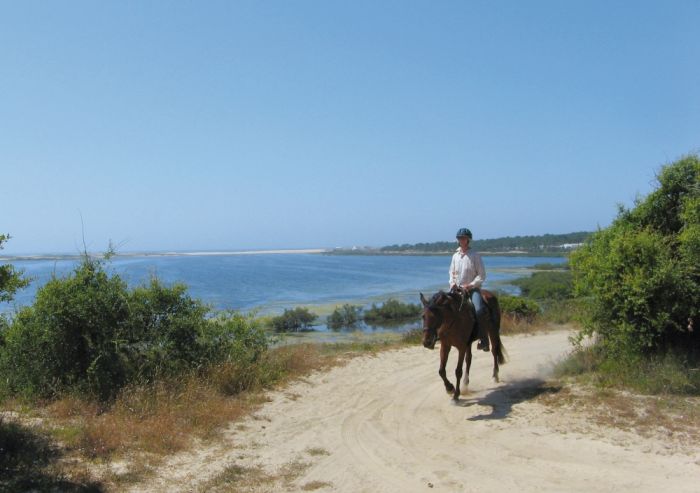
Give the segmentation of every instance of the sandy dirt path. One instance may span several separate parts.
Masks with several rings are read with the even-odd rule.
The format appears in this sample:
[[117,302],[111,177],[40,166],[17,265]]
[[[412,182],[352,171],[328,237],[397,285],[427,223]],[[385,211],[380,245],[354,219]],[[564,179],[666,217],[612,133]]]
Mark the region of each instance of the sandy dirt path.
[[[313,375],[278,392],[270,392],[270,400],[254,416],[227,429],[222,442],[171,457],[154,478],[133,491],[204,491],[206,482],[229,467],[260,468],[267,474],[280,478],[280,470],[287,473],[275,483],[232,484],[231,491],[297,491],[372,492],[560,492],[564,491],[599,492],[700,492],[700,448],[682,451],[659,438],[644,438],[631,431],[600,427],[588,422],[582,413],[547,408],[533,399],[548,388],[543,383],[553,362],[569,350],[567,331],[537,335],[503,338],[511,359],[501,370],[502,383],[496,384],[490,379],[492,359],[484,353],[475,354],[469,391],[455,406],[447,395],[437,374],[438,352],[415,347],[352,359],[347,365]],[[453,381],[454,354],[448,366]]]

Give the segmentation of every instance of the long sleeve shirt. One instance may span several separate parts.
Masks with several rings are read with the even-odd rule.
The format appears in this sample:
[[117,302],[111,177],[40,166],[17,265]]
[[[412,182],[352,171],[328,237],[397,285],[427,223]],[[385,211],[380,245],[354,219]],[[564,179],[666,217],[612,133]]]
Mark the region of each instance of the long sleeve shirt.
[[470,288],[480,288],[483,283],[486,279],[486,274],[483,262],[481,256],[476,252],[470,248],[465,254],[459,247],[452,257],[449,273],[450,277],[450,287],[457,285]]

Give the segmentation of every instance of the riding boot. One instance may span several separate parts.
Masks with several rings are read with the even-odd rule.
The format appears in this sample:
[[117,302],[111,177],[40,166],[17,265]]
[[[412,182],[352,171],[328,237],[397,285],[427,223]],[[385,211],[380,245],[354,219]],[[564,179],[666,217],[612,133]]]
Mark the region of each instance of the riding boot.
[[490,315],[485,309],[482,313],[477,315],[478,333],[481,341],[477,345],[477,349],[480,349],[486,352],[490,352],[490,347],[488,334],[491,322]]

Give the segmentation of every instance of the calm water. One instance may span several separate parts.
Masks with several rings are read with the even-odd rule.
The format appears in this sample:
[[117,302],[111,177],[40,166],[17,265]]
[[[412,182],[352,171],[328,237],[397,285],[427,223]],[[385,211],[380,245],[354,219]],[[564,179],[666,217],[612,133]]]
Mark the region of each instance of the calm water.
[[[225,256],[117,257],[107,264],[109,270],[118,274],[132,286],[147,282],[150,276],[155,274],[167,283],[182,282],[187,285],[192,296],[201,299],[216,309],[259,310],[263,313],[278,313],[284,309],[300,305],[316,306],[320,314],[326,314],[335,303],[346,302],[365,305],[392,297],[416,303],[419,291],[429,294],[447,287],[450,258],[446,256],[343,256],[312,254],[258,254]],[[77,260],[25,260],[11,262],[33,280],[30,287],[18,293],[13,304],[0,303],[0,312],[8,312],[19,306],[30,304],[33,300],[37,289],[53,275],[64,276],[77,266]],[[487,286],[517,293],[517,288],[507,285],[508,281],[526,274],[526,269],[537,263],[548,262],[552,263],[565,262],[564,258],[512,257],[487,256],[484,260],[487,271]]]

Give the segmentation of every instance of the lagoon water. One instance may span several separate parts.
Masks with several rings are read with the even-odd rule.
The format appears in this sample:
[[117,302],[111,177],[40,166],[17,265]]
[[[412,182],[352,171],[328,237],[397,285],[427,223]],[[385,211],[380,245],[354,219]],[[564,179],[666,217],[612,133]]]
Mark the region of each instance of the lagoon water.
[[[167,283],[181,282],[187,285],[192,296],[201,299],[217,310],[230,309],[247,311],[255,309],[263,313],[279,313],[284,309],[300,305],[315,306],[318,313],[328,312],[333,305],[344,302],[366,305],[393,297],[405,301],[418,303],[418,291],[428,294],[447,287],[450,256],[381,256],[302,254],[283,254],[116,257],[106,264],[108,270],[118,274],[132,286],[147,282],[153,274]],[[30,286],[17,294],[12,304],[0,303],[0,312],[11,312],[17,307],[29,304],[33,301],[37,289],[53,276],[66,276],[76,265],[78,260],[19,260],[11,262],[33,280]],[[513,292],[517,292],[517,288],[507,285],[508,281],[527,274],[527,269],[538,263],[548,262],[552,263],[563,262],[563,258],[483,256],[487,272],[487,287]]]

